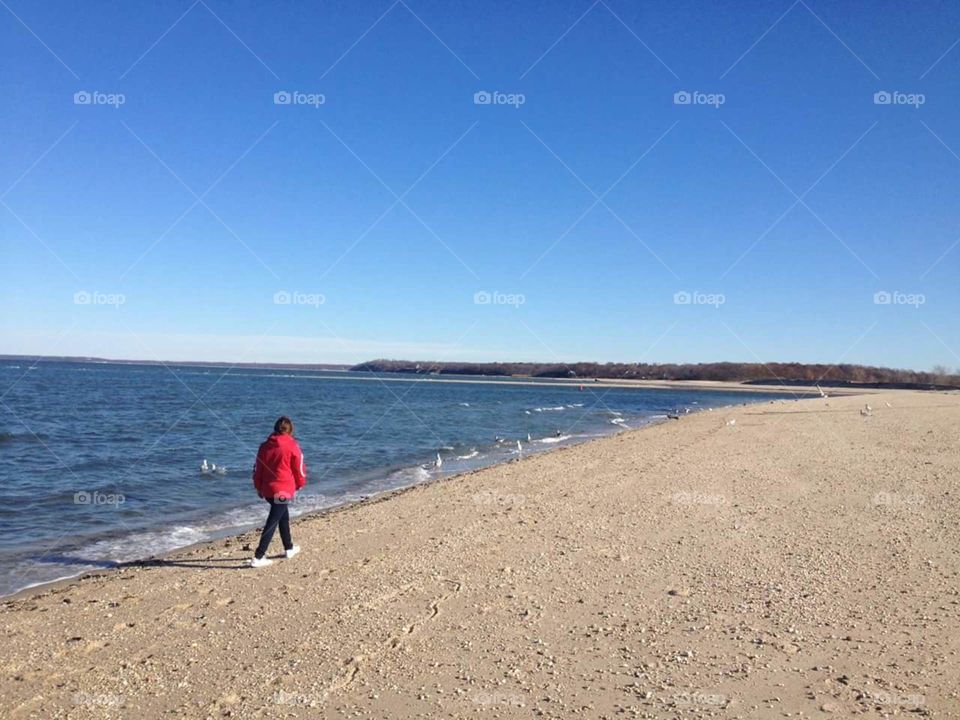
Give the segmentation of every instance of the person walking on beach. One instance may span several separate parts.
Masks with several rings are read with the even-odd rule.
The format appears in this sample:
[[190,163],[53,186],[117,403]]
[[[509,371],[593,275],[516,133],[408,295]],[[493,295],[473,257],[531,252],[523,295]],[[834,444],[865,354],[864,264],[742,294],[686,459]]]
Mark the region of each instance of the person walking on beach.
[[253,568],[268,566],[274,562],[265,556],[275,531],[278,527],[287,558],[293,558],[301,549],[292,542],[289,521],[289,505],[293,500],[296,492],[306,485],[306,473],[302,451],[294,437],[294,426],[289,417],[282,416],[275,423],[273,433],[259,447],[253,472],[253,484],[259,496],[270,504],[270,510],[254,558],[249,562]]

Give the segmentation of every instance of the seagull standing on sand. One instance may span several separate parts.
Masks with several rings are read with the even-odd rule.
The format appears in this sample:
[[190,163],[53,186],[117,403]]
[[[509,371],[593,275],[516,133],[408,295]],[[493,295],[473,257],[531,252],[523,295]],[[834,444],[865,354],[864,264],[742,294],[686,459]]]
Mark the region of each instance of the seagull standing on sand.
[[522,446],[520,440],[517,440],[517,447],[518,459],[523,457],[522,456]]

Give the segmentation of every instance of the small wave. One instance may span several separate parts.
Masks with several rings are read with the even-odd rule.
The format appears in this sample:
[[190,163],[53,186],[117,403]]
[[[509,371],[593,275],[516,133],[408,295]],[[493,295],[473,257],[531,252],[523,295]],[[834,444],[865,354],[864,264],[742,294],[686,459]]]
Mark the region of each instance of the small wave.
[[583,407],[585,403],[572,403],[574,404],[569,404],[565,407],[570,408],[576,408]]
[[456,457],[457,460],[468,460],[478,456],[479,452],[473,448],[468,454]]
[[129,561],[140,557],[160,555],[189,545],[209,539],[210,535],[201,528],[188,526],[176,526],[168,530],[138,532],[120,537],[98,541],[89,546],[84,555],[86,559],[93,561],[107,561],[118,562]]
[[626,421],[621,418],[618,417],[611,420],[610,419],[610,423],[620,426],[626,426]]
[[430,478],[430,472],[424,467],[420,466],[410,468],[405,468],[391,473],[387,478],[387,483],[389,487],[399,487],[424,481]]
[[560,442],[568,440],[573,436],[569,435],[561,435],[559,436],[547,437],[539,440],[536,442],[551,444]]
[[463,407],[470,407],[470,403],[466,402],[461,402],[457,404]]
[[554,407],[546,407],[534,408],[534,412],[562,411],[566,409],[564,406],[556,406]]

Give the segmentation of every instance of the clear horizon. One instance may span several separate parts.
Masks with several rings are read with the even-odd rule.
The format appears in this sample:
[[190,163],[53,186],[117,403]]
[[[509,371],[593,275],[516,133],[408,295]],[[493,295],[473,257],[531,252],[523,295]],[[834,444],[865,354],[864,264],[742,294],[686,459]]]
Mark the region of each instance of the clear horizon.
[[5,263],[0,353],[176,362],[353,364],[377,358],[461,362],[846,363],[929,371],[935,364],[960,369],[960,229],[954,200],[960,185],[960,5],[922,11],[889,2],[867,9],[801,0],[706,7],[688,2],[643,5],[607,0],[528,5],[413,2],[336,3],[323,8],[240,5],[204,0],[137,6],[8,1],[0,9],[7,151],[0,163],[0,225]]

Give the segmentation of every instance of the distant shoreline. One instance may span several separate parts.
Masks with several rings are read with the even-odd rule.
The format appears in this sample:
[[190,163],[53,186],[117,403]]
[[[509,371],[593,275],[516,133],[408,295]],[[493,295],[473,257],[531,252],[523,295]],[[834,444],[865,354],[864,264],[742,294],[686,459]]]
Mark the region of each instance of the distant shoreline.
[[[459,364],[477,368],[481,372],[471,373],[440,366],[428,372],[425,368],[433,367],[430,363],[417,364],[414,370],[409,368],[410,363],[395,361],[372,361],[354,365],[323,363],[268,363],[213,361],[169,361],[116,359],[76,356],[35,356],[0,354],[0,361],[26,362],[33,366],[50,362],[151,367],[178,367],[231,370],[236,369],[308,372],[350,372],[350,377],[337,379],[361,379],[400,382],[493,383],[507,381],[524,384],[557,386],[567,384],[600,387],[620,387],[658,389],[720,389],[748,392],[782,391],[791,392],[813,392],[819,385],[834,394],[844,395],[891,390],[943,391],[960,388],[931,382],[868,381],[864,382],[830,379],[808,380],[804,378],[778,377],[773,381],[768,377],[749,379],[699,379],[608,377],[589,375],[556,376],[527,373],[482,372],[483,369],[506,365],[535,368],[537,363],[477,363]],[[403,375],[409,377],[385,377],[391,375]]]

